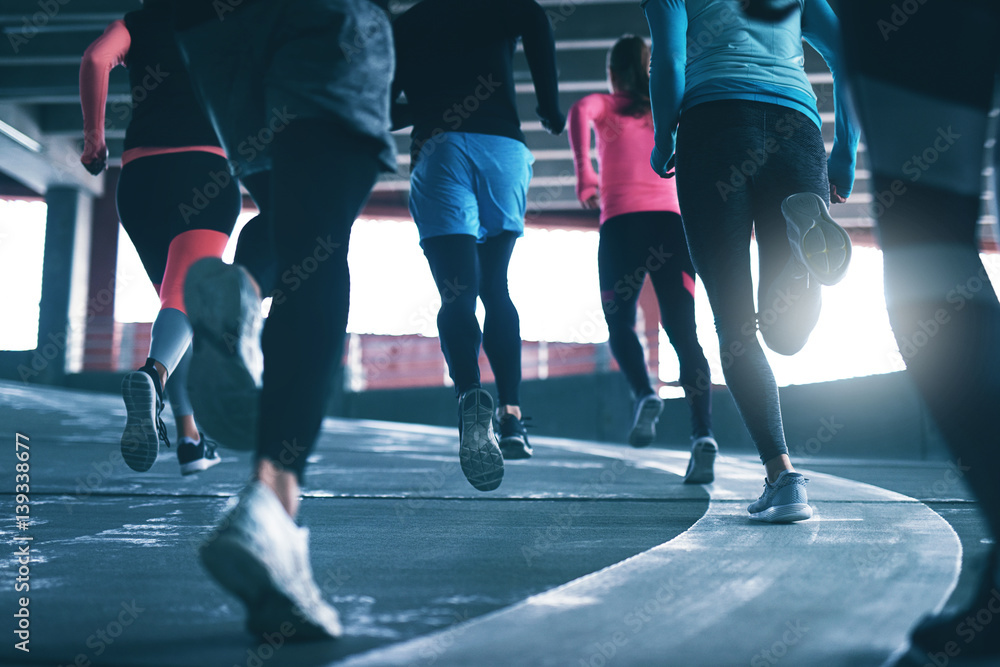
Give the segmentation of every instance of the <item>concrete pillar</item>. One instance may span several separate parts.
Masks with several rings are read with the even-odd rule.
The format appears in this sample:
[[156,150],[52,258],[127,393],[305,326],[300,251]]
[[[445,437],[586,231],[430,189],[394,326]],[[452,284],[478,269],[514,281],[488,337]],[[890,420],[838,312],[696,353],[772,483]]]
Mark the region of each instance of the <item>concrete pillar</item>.
[[70,336],[70,308],[75,259],[75,246],[79,231],[89,231],[91,215],[91,196],[73,186],[52,186],[46,192],[47,213],[37,348],[31,359],[30,366],[31,376],[23,379],[56,384],[61,383],[66,373],[67,348]]
[[114,319],[119,231],[120,227],[115,198],[120,169],[110,169],[105,176],[105,195],[94,201],[88,276],[86,280],[86,330],[82,353],[82,370],[87,371],[113,371],[117,365],[118,343],[116,336]]

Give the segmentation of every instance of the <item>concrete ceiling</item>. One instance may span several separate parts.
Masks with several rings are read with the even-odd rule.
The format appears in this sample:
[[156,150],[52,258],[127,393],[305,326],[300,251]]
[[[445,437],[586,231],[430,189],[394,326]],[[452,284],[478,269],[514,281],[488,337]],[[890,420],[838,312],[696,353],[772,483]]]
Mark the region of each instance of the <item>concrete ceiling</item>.
[[[102,179],[91,178],[77,162],[82,145],[82,123],[79,100],[78,75],[81,54],[109,23],[138,6],[137,0],[3,0],[0,7],[0,171],[41,193],[51,184],[75,184],[99,194]],[[649,37],[644,15],[635,0],[542,0],[551,18],[557,43],[562,109],[566,110],[581,96],[606,89],[604,69],[606,51],[618,36],[629,32]],[[516,61],[518,104],[528,143],[536,158],[529,198],[529,211],[580,213],[575,197],[571,156],[565,134],[556,138],[543,131],[534,112],[536,104],[528,68],[521,52]],[[111,73],[108,103],[118,105],[107,113],[111,123],[107,136],[113,165],[119,164],[128,115],[120,112],[129,101],[127,73],[120,67]],[[386,176],[378,185],[374,201],[405,211],[409,157],[409,133],[396,133],[399,155],[399,173]],[[837,207],[836,217],[848,226],[868,227],[872,224],[866,211],[871,199],[867,161],[863,144],[858,161],[857,186],[849,204]],[[832,80],[821,58],[807,46],[806,68],[820,102],[818,106],[824,120],[824,139],[832,143]],[[406,5],[392,4],[394,11]]]

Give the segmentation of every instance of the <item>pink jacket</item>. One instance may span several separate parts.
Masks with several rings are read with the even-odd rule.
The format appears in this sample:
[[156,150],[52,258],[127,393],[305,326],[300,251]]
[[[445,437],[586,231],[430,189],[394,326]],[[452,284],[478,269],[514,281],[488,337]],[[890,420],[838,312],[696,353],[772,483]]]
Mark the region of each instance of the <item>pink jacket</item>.
[[[627,213],[646,211],[668,211],[680,213],[675,179],[661,179],[649,166],[649,156],[653,146],[653,127],[651,115],[640,118],[622,115],[620,111],[628,104],[628,96],[597,93],[586,96],[573,105],[568,115],[568,131],[577,180],[576,193],[580,202],[589,199],[599,188],[601,209],[600,220],[602,224],[610,218]],[[598,158],[600,173],[595,172],[590,158],[591,126],[596,130]]]

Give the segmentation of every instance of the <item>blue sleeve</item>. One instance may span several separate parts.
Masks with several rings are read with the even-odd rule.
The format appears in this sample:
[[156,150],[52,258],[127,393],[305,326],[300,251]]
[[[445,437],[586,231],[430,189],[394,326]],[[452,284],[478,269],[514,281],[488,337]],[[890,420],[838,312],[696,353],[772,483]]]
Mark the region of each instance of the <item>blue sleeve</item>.
[[852,192],[855,176],[856,154],[859,138],[859,127],[854,114],[847,85],[839,22],[826,0],[806,0],[802,21],[802,29],[805,40],[819,52],[832,72],[834,81],[835,125],[834,145],[828,163],[829,180],[837,187],[838,194],[846,197]]
[[645,0],[642,4],[648,23],[652,40],[650,64],[650,96],[654,126],[655,145],[650,160],[653,170],[661,176],[665,176],[668,170],[668,164],[674,153],[676,129],[678,123],[685,85],[687,15],[684,0]]

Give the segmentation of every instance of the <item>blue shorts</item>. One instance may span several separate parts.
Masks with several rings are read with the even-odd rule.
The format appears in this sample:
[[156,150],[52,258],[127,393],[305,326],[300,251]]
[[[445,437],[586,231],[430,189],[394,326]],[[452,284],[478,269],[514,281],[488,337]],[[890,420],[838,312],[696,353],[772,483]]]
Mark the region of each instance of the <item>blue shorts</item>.
[[460,234],[473,235],[480,243],[507,230],[523,235],[527,191],[532,174],[533,156],[522,142],[508,137],[474,133],[446,132],[436,135],[424,143],[412,175],[408,209],[417,225],[421,242],[425,239],[438,236]]

